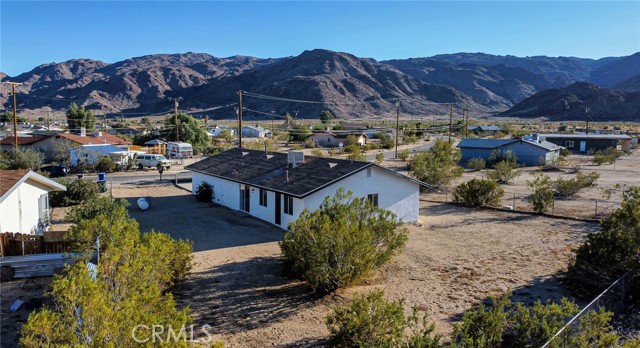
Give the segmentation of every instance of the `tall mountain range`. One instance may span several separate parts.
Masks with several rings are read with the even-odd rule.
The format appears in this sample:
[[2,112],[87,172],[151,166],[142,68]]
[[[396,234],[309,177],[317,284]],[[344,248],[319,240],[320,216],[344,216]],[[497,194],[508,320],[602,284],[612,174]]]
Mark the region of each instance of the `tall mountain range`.
[[[529,57],[499,56],[480,53],[461,53],[419,58],[378,61],[345,53],[318,49],[303,52],[299,56],[269,59],[241,56],[221,58],[199,53],[147,55],[110,64],[92,59],[78,59],[41,65],[28,72],[11,77],[0,72],[0,80],[18,82],[18,110],[65,110],[71,102],[83,105],[99,114],[150,114],[170,111],[173,105],[169,98],[181,97],[180,110],[202,111],[211,118],[233,116],[238,89],[267,97],[248,95],[242,100],[248,116],[265,117],[253,111],[282,114],[287,111],[299,111],[299,117],[315,117],[325,108],[342,118],[373,117],[387,117],[395,114],[395,98],[400,99],[401,113],[415,115],[445,115],[451,103],[459,110],[465,106],[475,115],[504,115],[526,117],[573,118],[574,114],[556,113],[551,109],[536,109],[522,104],[542,91],[562,89],[577,82],[587,82],[604,88],[587,88],[577,97],[591,99],[605,98],[602,93],[623,93],[625,101],[617,107],[630,107],[621,119],[639,119],[640,112],[635,101],[640,90],[640,52],[626,57],[612,57],[595,60],[571,57]],[[7,110],[11,109],[9,85],[0,86],[0,100]],[[530,103],[556,103],[551,93],[544,98],[530,99]],[[609,119],[610,115],[595,113],[600,110],[595,107],[590,115],[595,119]],[[517,113],[509,112],[515,105]]]

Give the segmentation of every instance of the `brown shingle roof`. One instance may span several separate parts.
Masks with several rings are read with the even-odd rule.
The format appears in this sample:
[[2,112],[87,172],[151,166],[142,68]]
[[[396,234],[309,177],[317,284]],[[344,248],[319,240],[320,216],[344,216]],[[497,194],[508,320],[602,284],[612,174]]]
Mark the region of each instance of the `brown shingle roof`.
[[[40,136],[31,136],[29,137],[18,137],[18,145],[27,145],[35,143],[48,137]],[[0,145],[14,145],[14,138],[15,137],[11,136],[5,138],[0,141]]]
[[27,169],[23,169],[19,170],[0,170],[0,197],[10,190],[20,179],[26,175],[30,171]]
[[123,145],[130,145],[131,142],[111,134],[107,133],[103,133],[99,136],[90,136],[92,135],[82,136],[78,135],[69,133],[61,133],[57,135],[60,136],[80,144],[83,145],[87,145],[91,144],[95,145],[100,144]]

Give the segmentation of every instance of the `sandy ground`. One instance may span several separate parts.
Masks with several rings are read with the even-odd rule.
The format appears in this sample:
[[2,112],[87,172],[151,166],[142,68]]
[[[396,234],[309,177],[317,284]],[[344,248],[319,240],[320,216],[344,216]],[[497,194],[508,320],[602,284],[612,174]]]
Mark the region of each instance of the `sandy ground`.
[[133,208],[130,213],[139,220],[144,231],[152,227],[177,237],[194,239],[195,253],[193,274],[174,291],[180,304],[190,305],[195,325],[210,325],[215,336],[233,347],[274,347],[324,346],[328,335],[323,319],[335,305],[344,303],[358,292],[367,292],[374,288],[384,288],[389,298],[406,300],[407,310],[414,305],[425,311],[436,321],[439,332],[448,333],[463,311],[493,295],[514,289],[514,299],[530,303],[535,300],[558,299],[565,294],[557,274],[565,268],[572,249],[581,243],[587,234],[597,229],[597,224],[486,210],[473,210],[439,203],[421,202],[421,224],[409,225],[410,237],[406,250],[389,264],[358,286],[321,297],[314,295],[305,284],[288,278],[284,272],[278,244],[283,232],[271,225],[226,209],[195,201],[186,191],[169,186],[114,188],[114,195],[129,197],[148,196],[152,209],[142,213]]

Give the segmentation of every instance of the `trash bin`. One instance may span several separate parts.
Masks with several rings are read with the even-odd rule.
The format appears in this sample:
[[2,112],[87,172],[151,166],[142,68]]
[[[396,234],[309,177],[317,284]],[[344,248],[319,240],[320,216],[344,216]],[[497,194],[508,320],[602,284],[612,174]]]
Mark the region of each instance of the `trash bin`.
[[98,182],[100,189],[101,192],[103,193],[107,191],[107,186],[106,181],[101,181],[103,182]]
[[106,174],[105,172],[101,172],[99,173],[98,174],[98,182],[102,182],[106,181]]

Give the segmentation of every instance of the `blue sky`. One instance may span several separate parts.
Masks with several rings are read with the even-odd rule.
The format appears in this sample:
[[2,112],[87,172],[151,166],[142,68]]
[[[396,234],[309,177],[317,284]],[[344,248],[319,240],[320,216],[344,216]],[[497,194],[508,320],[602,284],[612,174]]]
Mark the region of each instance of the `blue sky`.
[[522,56],[539,55],[596,58],[627,55],[640,51],[640,1],[529,1],[450,1],[330,2],[296,1],[279,2],[163,1],[79,1],[69,2],[51,1],[41,2],[0,0],[0,70],[12,76],[28,71],[40,64],[78,58],[98,59],[109,63],[146,54],[201,52],[223,57],[239,54],[266,58],[296,55],[307,49],[324,48],[382,60],[396,58],[421,57],[444,53],[473,52]]

